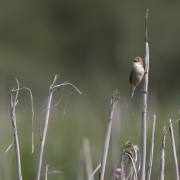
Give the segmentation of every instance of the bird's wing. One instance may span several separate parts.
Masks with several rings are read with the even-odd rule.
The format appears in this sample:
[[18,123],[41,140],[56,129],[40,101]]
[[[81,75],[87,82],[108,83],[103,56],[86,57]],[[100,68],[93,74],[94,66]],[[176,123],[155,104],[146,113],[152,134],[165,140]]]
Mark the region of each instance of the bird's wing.
[[132,85],[133,77],[133,72],[131,71],[129,79],[129,81]]

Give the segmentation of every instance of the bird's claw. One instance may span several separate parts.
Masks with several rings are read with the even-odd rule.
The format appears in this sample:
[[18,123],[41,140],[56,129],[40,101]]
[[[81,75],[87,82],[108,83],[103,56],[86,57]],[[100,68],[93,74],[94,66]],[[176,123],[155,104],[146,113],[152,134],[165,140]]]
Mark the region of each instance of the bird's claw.
[[142,89],[140,91],[144,94],[148,94],[148,91],[146,91]]

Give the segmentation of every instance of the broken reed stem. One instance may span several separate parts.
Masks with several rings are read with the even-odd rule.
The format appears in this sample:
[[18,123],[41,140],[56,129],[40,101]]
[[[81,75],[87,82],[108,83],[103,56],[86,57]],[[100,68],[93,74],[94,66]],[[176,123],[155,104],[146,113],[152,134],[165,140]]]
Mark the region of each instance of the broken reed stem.
[[48,172],[49,166],[50,165],[46,164],[45,173],[45,180],[48,180]]
[[23,89],[27,90],[29,92],[31,105],[31,110],[32,114],[31,121],[32,122],[31,127],[31,132],[32,130],[31,135],[31,137],[32,141],[31,139],[32,145],[31,144],[32,155],[34,152],[34,148],[35,150],[34,145],[34,105],[33,96],[30,88],[24,87]]
[[90,180],[94,179],[94,175],[98,172],[101,167],[101,163],[99,163],[92,173],[89,177],[88,180]]
[[148,90],[148,84],[149,66],[149,52],[148,35],[148,29],[147,25],[148,21],[148,8],[146,12],[145,23],[145,53],[144,64],[145,70],[143,86],[143,96],[142,94],[143,102],[143,106],[141,120],[141,161],[140,176],[140,180],[145,180],[145,174],[146,156],[146,130],[147,112],[147,108]]
[[[20,87],[17,89],[13,89],[10,91],[15,92],[25,90],[29,93],[30,98],[31,110],[32,114],[31,121],[32,122],[31,129],[31,137],[32,141],[31,139],[32,143],[32,147],[31,145],[32,151],[32,155],[34,152],[34,104],[32,92],[30,88],[26,87],[21,87],[20,89]],[[16,80],[17,82],[17,79]]]
[[13,141],[8,147],[5,152],[8,152],[10,148],[14,145],[16,153],[17,171],[18,179],[21,180],[22,180],[21,165],[20,149],[19,145],[19,141],[17,128],[16,113],[16,107],[18,103],[18,99],[19,93],[21,90],[25,90],[29,92],[30,96],[30,100],[32,113],[32,119],[31,117],[32,125],[32,154],[34,151],[34,130],[33,126],[34,118],[34,113],[33,96],[30,88],[24,87],[20,87],[18,79],[15,78],[17,86],[16,90],[15,88],[11,89],[10,94],[10,104],[11,118],[13,131],[13,135],[14,139]]
[[166,126],[164,126],[162,135],[162,139],[160,151],[160,170],[159,168],[160,175],[159,176],[159,180],[164,180],[164,174],[165,160],[165,149],[166,137],[167,129],[166,131]]
[[68,82],[65,82],[61,84],[56,85],[56,82],[58,78],[58,75],[55,75],[54,79],[52,83],[49,88],[49,93],[47,103],[45,117],[43,131],[42,138],[40,140],[40,147],[38,163],[37,168],[36,180],[40,180],[41,174],[42,164],[44,152],[44,150],[47,134],[48,127],[50,114],[51,107],[53,95],[56,90],[61,87],[64,86],[70,85],[71,86],[80,94],[81,94],[81,91],[74,85]]
[[9,146],[5,149],[5,153],[8,153],[10,149],[11,149],[14,144],[14,141],[12,141],[10,145],[9,143]]
[[119,99],[117,90],[113,95],[110,102],[110,111],[109,115],[108,126],[106,132],[105,140],[104,144],[103,153],[101,164],[100,174],[99,178],[100,180],[104,180],[105,172],[105,170],[107,158],[109,147],[111,133],[112,127],[113,117],[115,109],[116,106]]
[[169,130],[171,139],[171,143],[173,152],[173,156],[175,168],[176,174],[176,180],[179,180],[180,177],[179,176],[178,160],[177,159],[176,148],[174,134],[172,123],[171,118],[169,121]]
[[[83,149],[84,157],[86,172],[87,179],[89,178],[92,173],[93,170],[91,169],[93,169],[92,164],[91,150],[90,145],[88,138],[83,138],[82,145],[83,143]],[[93,180],[94,180],[93,176],[92,179]]]
[[47,105],[45,118],[43,132],[42,138],[40,144],[41,142],[40,147],[39,157],[37,171],[36,180],[40,180],[41,173],[42,163],[44,151],[44,149],[46,138],[48,126],[50,113],[51,105],[53,96],[53,92],[55,92],[50,89],[49,95],[48,97],[48,101]]
[[148,166],[147,176],[147,180],[150,180],[151,176],[152,165],[154,152],[154,138],[155,130],[156,120],[156,116],[154,113],[153,119],[153,123],[151,135],[151,139],[150,150],[150,156]]
[[20,149],[19,145],[19,141],[17,128],[16,115],[16,106],[18,103],[19,86],[19,82],[16,78],[17,88],[17,92],[16,90],[15,95],[13,95],[13,91],[11,89],[10,98],[10,103],[11,119],[13,131],[14,143],[14,144],[16,155],[17,170],[18,180],[22,180],[21,163]]

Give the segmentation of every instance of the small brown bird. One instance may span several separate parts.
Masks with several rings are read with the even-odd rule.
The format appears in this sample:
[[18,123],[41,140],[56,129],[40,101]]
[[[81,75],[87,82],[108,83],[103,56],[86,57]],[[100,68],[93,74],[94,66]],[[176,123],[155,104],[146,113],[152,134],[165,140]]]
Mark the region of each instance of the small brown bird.
[[129,82],[130,80],[131,88],[130,97],[132,98],[134,96],[134,92],[136,88],[141,82],[143,78],[144,74],[144,72],[143,61],[141,57],[135,57],[133,61],[132,62],[132,69],[130,75]]

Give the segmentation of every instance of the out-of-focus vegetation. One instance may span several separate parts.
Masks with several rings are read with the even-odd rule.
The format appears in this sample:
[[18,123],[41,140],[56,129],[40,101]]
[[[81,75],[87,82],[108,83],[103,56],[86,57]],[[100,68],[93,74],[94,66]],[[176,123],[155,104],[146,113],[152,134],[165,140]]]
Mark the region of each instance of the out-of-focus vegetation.
[[[148,127],[151,128],[153,113],[157,113],[157,125],[155,147],[156,151],[153,172],[153,176],[157,178],[158,170],[158,157],[160,142],[159,138],[163,125],[170,117],[177,119],[177,111],[180,107],[179,100],[180,85],[178,79],[180,75],[180,43],[179,38],[180,30],[179,12],[180,2],[176,0],[172,1],[132,1],[128,0],[124,1],[82,0],[48,0],[44,1],[40,0],[8,0],[0,2],[0,96],[1,100],[0,107],[1,116],[0,129],[0,170],[0,179],[13,180],[15,175],[15,159],[13,149],[5,155],[4,150],[12,140],[12,134],[9,113],[9,106],[8,91],[13,85],[12,77],[17,77],[22,84],[31,88],[34,96],[35,104],[36,148],[39,143],[39,125],[44,117],[44,109],[48,92],[48,87],[53,78],[54,74],[59,73],[62,81],[69,80],[79,87],[83,93],[81,96],[75,93],[69,88],[62,89],[54,99],[54,104],[61,98],[61,103],[53,108],[48,132],[48,136],[45,153],[45,163],[49,164],[50,168],[62,171],[60,174],[50,175],[49,179],[77,179],[80,159],[80,149],[82,137],[87,136],[90,140],[92,148],[93,166],[100,162],[105,129],[107,124],[108,101],[113,91],[118,88],[120,92],[120,117],[121,121],[119,125],[118,142],[119,151],[124,143],[129,140],[135,144],[139,144],[140,130],[140,111],[141,103],[138,89],[133,100],[129,99],[129,74],[131,66],[131,59],[135,56],[144,56],[144,19],[146,8],[149,7],[149,32],[150,54],[150,75],[149,98]],[[20,141],[24,179],[28,180],[34,178],[37,149],[35,155],[31,155],[30,143],[31,115],[28,98],[23,94],[17,109],[18,127],[20,135]],[[169,145],[166,163],[167,172],[166,177],[170,178],[174,172],[171,162],[171,150]]]

